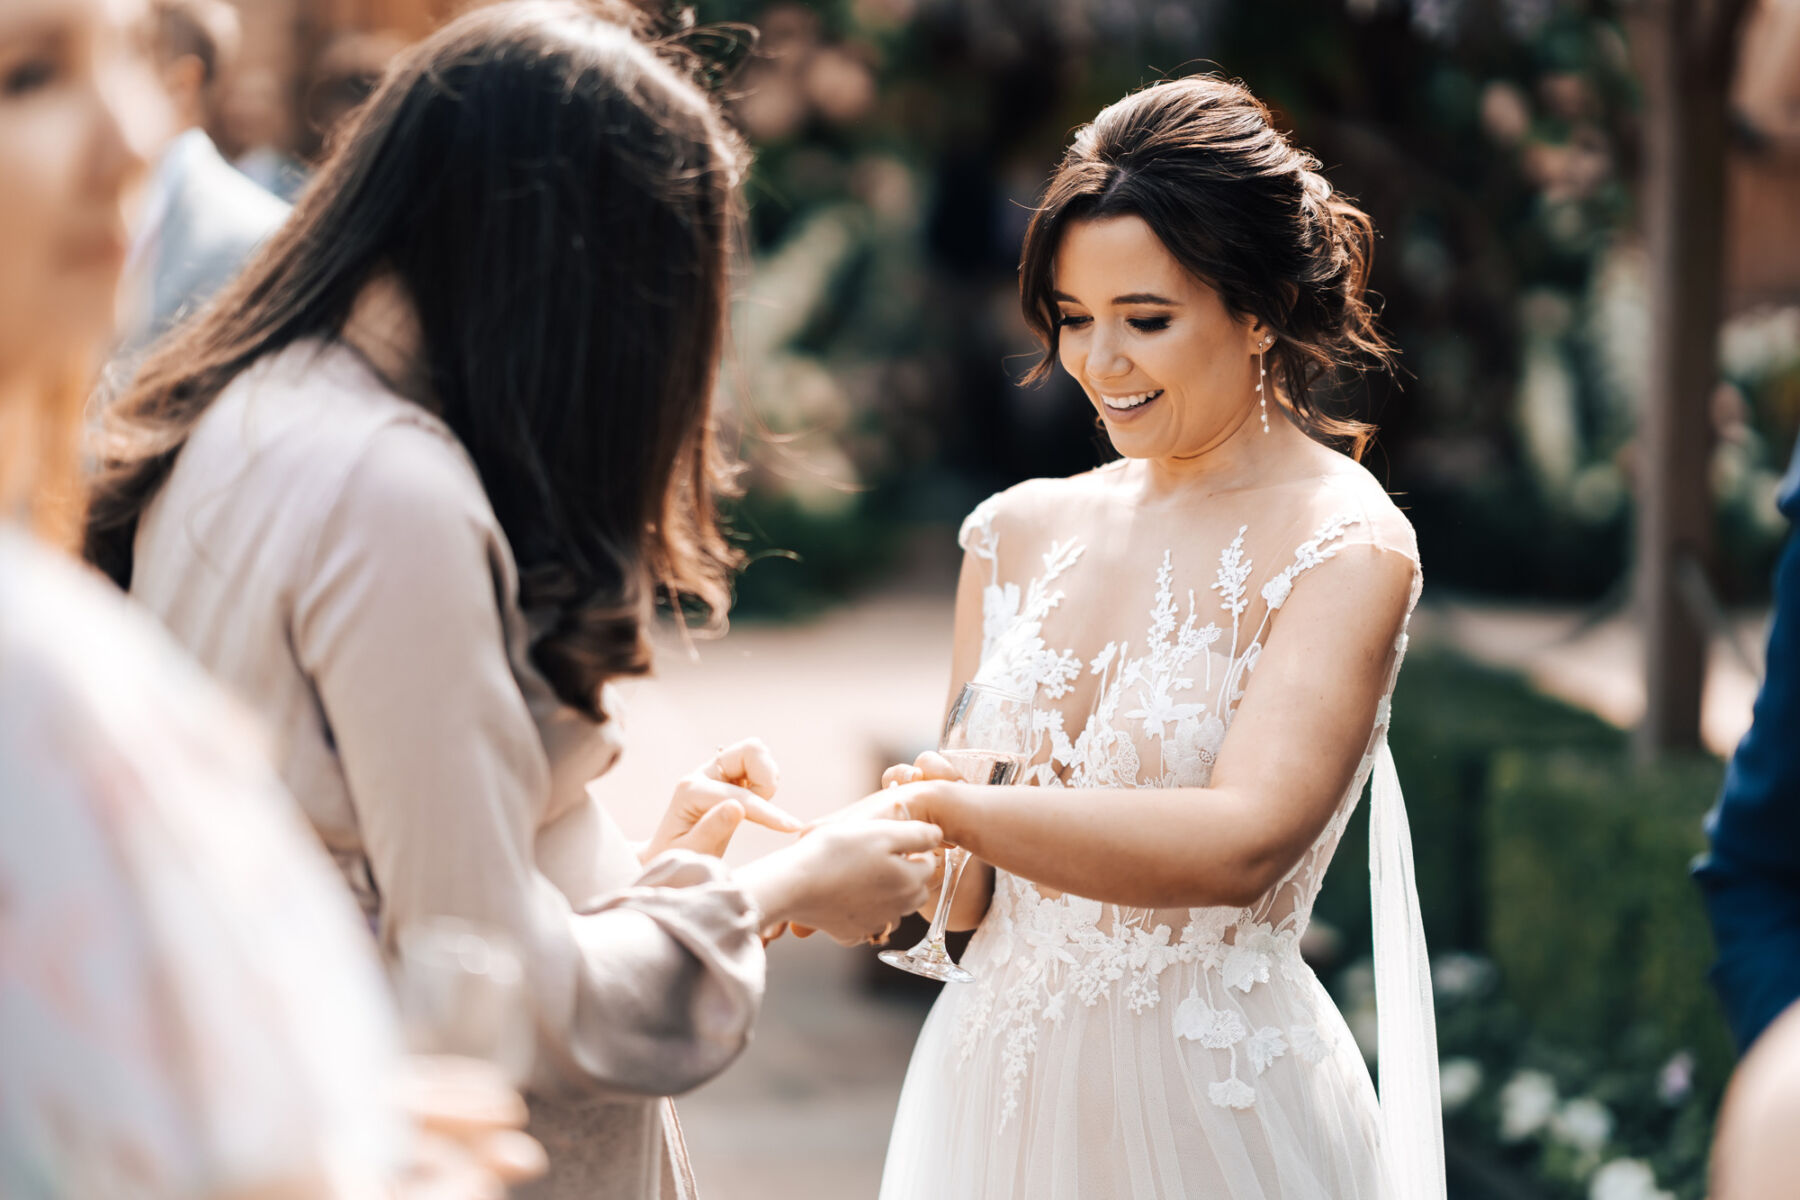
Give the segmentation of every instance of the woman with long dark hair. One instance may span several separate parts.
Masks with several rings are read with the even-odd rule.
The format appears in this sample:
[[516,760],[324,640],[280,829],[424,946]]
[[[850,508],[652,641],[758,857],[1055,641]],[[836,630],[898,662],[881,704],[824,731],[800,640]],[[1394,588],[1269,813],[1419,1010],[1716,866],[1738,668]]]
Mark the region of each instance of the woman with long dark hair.
[[[890,1200],[1123,1196],[1343,1200],[1441,1197],[1444,1190],[1430,996],[1401,798],[1385,740],[1389,702],[1420,577],[1411,526],[1358,459],[1371,427],[1328,412],[1323,385],[1341,368],[1380,365],[1390,354],[1365,296],[1373,229],[1242,85],[1207,76],[1149,86],[1109,107],[1078,132],[1028,225],[1020,267],[1024,314],[1046,350],[1039,376],[1059,363],[1080,385],[1121,459],[1082,476],[1028,481],[980,505],[963,527],[965,562],[956,608],[954,676],[1036,695],[1035,750],[1019,787],[976,786],[902,767],[860,811],[901,810],[933,822],[986,866],[960,889],[953,926],[979,926],[964,961],[976,982],[944,992],[919,1038],[892,1137],[881,1196]],[[1345,1022],[1299,952],[1314,900],[1358,795],[1371,774],[1382,1101]]]
[[525,965],[539,1035],[532,1128],[550,1151],[552,1192],[587,1197],[678,1195],[692,1190],[668,1096],[709,1079],[742,1049],[761,1000],[764,964],[760,930],[791,920],[852,940],[879,930],[923,899],[935,829],[878,821],[811,836],[733,872],[691,848],[717,853],[741,818],[798,828],[770,803],[774,766],[756,743],[734,746],[689,779],[641,860],[584,788],[619,752],[610,680],[650,668],[645,632],[657,594],[723,617],[733,556],[713,517],[727,473],[715,450],[710,402],[724,332],[744,151],[715,106],[675,59],[579,4],[548,0],[479,8],[400,57],[329,158],[287,224],[230,289],[150,356],[108,419],[106,448],[89,509],[86,552],[269,722],[280,769],[390,952],[409,927],[436,916],[474,920],[515,944]]

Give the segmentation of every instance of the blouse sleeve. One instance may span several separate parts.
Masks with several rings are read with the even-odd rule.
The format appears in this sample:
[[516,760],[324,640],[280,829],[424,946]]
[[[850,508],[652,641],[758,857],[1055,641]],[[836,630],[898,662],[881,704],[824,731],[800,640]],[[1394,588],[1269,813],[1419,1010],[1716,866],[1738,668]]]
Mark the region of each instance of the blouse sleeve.
[[471,466],[444,434],[402,423],[374,435],[324,523],[293,612],[294,653],[313,682],[344,771],[380,904],[380,938],[391,953],[398,930],[427,917],[457,917],[497,930],[513,940],[525,965],[540,1032],[537,1085],[662,1096],[693,1088],[724,1068],[744,1046],[762,994],[764,961],[753,907],[716,861],[696,857],[655,862],[633,889],[576,906],[540,871],[532,852],[538,820],[548,801],[550,763],[507,653],[503,607],[513,583],[510,557]]

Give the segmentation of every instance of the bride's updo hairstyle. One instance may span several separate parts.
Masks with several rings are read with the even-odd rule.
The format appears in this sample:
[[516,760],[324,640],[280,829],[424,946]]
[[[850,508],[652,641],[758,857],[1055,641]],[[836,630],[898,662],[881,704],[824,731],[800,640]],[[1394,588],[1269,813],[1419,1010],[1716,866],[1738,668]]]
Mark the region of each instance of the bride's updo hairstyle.
[[1046,353],[1025,378],[1033,384],[1048,376],[1056,360],[1060,333],[1053,266],[1064,231],[1071,222],[1129,215],[1141,218],[1188,273],[1216,291],[1232,315],[1259,319],[1277,337],[1267,361],[1278,399],[1309,436],[1360,457],[1374,426],[1324,411],[1314,388],[1325,376],[1389,366],[1395,352],[1378,327],[1365,293],[1375,230],[1362,209],[1334,192],[1314,157],[1296,148],[1273,126],[1268,109],[1241,84],[1202,74],[1160,82],[1110,105],[1076,134],[1028,225],[1021,254],[1020,285],[1024,317]]
[[111,410],[86,522],[86,556],[121,585],[130,586],[135,529],[197,423],[221,390],[256,361],[304,338],[338,339],[363,287],[378,276],[397,279],[419,315],[425,405],[444,419],[468,451],[520,569],[520,604],[539,624],[531,658],[563,701],[601,720],[600,687],[608,678],[648,671],[647,622],[655,593],[723,618],[736,554],[717,523],[715,497],[733,484],[715,440],[711,399],[726,326],[731,260],[740,241],[746,148],[697,79],[702,64],[675,45],[649,43],[606,15],[636,20],[629,4],[534,0],[478,8],[400,56],[351,123],[287,222],[231,286],[154,350]]

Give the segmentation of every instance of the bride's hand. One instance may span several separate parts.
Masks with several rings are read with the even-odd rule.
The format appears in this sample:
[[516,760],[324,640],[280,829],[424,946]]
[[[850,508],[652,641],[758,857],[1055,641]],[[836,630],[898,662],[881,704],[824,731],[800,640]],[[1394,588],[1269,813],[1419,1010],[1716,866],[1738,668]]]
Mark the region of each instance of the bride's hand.
[[936,827],[914,822],[844,820],[835,822],[732,872],[772,927],[789,924],[802,936],[818,928],[846,946],[883,933],[926,902],[934,865],[930,854],[942,836]]
[[646,864],[668,849],[681,848],[715,856],[722,855],[744,819],[782,833],[797,833],[805,827],[802,822],[770,801],[778,785],[779,771],[769,750],[761,741],[752,737],[720,750],[713,760],[680,779],[656,834],[639,851],[639,859]]
[[[881,778],[881,790],[808,824],[805,833],[842,822],[872,820],[912,821],[925,820],[922,789],[911,786],[928,780],[959,781],[961,776],[947,760],[935,751],[926,751],[912,764],[896,764],[886,769]],[[935,892],[942,879],[944,858],[941,848],[933,852],[933,872],[928,885]],[[775,931],[775,936],[789,930],[802,939],[815,931],[799,922]]]
[[928,750],[918,756],[913,764],[896,764],[886,769],[881,778],[881,787],[885,789],[930,779],[955,781],[961,778],[950,762],[936,751]]
[[960,781],[960,775],[944,757],[935,751],[926,751],[912,765],[897,764],[886,769],[881,778],[881,790],[812,822],[806,827],[807,831],[844,820],[931,820],[924,808],[925,790],[914,785],[929,781]]

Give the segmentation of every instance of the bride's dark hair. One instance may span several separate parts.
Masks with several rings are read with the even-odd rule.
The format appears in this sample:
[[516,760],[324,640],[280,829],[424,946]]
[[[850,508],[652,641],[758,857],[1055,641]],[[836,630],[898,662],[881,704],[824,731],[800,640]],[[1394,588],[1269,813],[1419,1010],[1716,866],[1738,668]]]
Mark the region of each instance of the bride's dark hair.
[[734,554],[717,524],[715,498],[732,480],[713,433],[711,398],[725,330],[731,256],[739,238],[745,149],[673,48],[654,49],[586,4],[537,0],[476,9],[401,56],[358,115],[285,226],[229,289],[154,351],[108,416],[99,472],[89,498],[85,554],[120,585],[129,586],[136,526],[207,406],[248,365],[304,337],[338,338],[359,292],[375,275],[392,272],[418,311],[431,404],[467,447],[520,568],[522,607],[550,617],[531,655],[562,700],[602,720],[598,691],[607,678],[648,671],[645,626],[656,588],[723,621]]
[[1315,158],[1293,147],[1273,125],[1267,108],[1241,84],[1207,74],[1156,83],[1113,104],[1077,133],[1030,220],[1021,255],[1020,286],[1024,317],[1046,352],[1025,379],[1035,383],[1048,375],[1057,356],[1059,333],[1053,261],[1070,222],[1125,215],[1140,217],[1187,272],[1218,292],[1229,313],[1258,318],[1277,338],[1267,358],[1279,398],[1307,434],[1360,457],[1374,426],[1326,412],[1314,390],[1321,377],[1346,369],[1388,367],[1395,352],[1377,326],[1366,292],[1375,231],[1367,213],[1332,190]]

